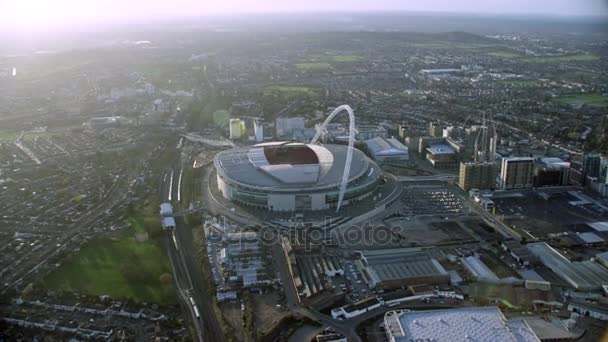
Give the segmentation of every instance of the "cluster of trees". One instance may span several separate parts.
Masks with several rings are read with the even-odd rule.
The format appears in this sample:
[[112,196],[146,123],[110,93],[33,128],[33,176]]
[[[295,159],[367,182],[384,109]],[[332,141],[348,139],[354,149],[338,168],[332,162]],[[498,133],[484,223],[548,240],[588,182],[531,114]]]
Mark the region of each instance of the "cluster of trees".
[[608,155],[608,115],[603,117],[601,121],[593,130],[589,137],[587,148],[591,151],[597,151],[605,155]]
[[193,130],[205,128],[214,125],[220,127],[227,127],[229,123],[229,114],[227,110],[229,107],[231,102],[228,97],[221,95],[208,95],[194,100],[190,103],[187,109],[188,116],[187,121],[188,127]]

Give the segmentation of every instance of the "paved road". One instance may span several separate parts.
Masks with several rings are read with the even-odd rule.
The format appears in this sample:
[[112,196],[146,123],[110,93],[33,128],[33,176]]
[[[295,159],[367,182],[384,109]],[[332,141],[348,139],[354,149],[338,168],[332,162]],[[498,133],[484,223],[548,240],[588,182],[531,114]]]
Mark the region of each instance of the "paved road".
[[435,181],[450,182],[454,181],[457,177],[456,175],[446,174],[441,175],[418,176],[395,176],[396,179],[401,182],[414,182]]

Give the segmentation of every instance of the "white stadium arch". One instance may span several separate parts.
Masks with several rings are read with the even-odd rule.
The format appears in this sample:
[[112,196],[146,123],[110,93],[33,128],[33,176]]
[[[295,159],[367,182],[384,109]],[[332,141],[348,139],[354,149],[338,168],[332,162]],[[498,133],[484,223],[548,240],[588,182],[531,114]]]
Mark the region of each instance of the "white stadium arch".
[[340,210],[343,199],[345,193],[351,166],[356,130],[355,125],[355,118],[354,113],[351,107],[347,105],[341,105],[333,110],[330,114],[318,129],[310,144],[317,144],[321,134],[325,131],[327,124],[329,124],[336,115],[345,110],[349,116],[349,136],[348,147],[345,165],[342,178],[336,212]]

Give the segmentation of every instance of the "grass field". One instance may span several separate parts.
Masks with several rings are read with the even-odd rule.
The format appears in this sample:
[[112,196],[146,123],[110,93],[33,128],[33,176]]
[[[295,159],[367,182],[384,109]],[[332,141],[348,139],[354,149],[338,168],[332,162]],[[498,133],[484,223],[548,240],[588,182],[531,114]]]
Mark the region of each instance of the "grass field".
[[[0,130],[0,141],[6,142],[10,142],[14,141],[21,135],[21,131],[9,130]],[[35,132],[37,133],[27,132],[23,135],[22,140],[26,141],[33,140],[36,138],[49,138],[55,135],[59,135],[62,133]]]
[[428,42],[417,42],[409,44],[408,45],[418,48],[438,49],[441,48],[448,49],[446,48],[465,49],[475,49],[496,48],[500,48],[504,46],[500,44],[484,43],[474,43],[460,42],[462,43],[447,41],[430,41]]
[[595,61],[599,59],[599,56],[592,54],[578,54],[574,55],[555,56],[537,57],[524,57],[517,59],[523,62],[534,63],[543,63],[576,62],[584,62]]
[[293,98],[302,97],[316,97],[319,95],[319,91],[317,88],[302,86],[290,86],[277,85],[271,86],[265,88],[263,92],[264,96],[279,96],[284,97],[289,99]]
[[316,62],[337,63],[360,62],[365,60],[365,57],[356,55],[311,55],[307,58],[309,62]]
[[493,56],[495,57],[506,58],[517,58],[521,56],[520,54],[514,52],[506,51],[498,51],[494,52],[491,52],[487,54]]
[[[136,216],[129,219],[132,227],[111,237],[105,236],[94,239],[81,248],[79,253],[71,257],[45,278],[44,285],[50,289],[65,291],[75,291],[91,295],[107,295],[117,299],[129,299],[138,302],[158,303],[164,305],[176,303],[175,291],[173,287],[172,275],[170,263],[166,253],[162,247],[162,235],[158,233],[158,223],[150,224],[151,216]],[[139,243],[134,237],[134,233],[144,231],[150,233],[151,239]]]
[[330,63],[326,62],[305,62],[303,63],[299,63],[295,64],[295,66],[298,70],[305,71],[330,71],[334,69],[334,68]]
[[530,57],[520,54],[516,52],[508,51],[496,51],[487,53],[488,55],[501,58],[513,59],[520,62],[531,63],[549,63],[572,62],[585,62],[598,60],[599,56],[592,54],[577,54],[573,55],[553,56],[530,56]]
[[604,106],[608,106],[608,96],[603,96],[599,94],[579,94],[577,95],[573,95],[563,96],[557,99],[557,101],[563,104],[583,104],[600,107]]

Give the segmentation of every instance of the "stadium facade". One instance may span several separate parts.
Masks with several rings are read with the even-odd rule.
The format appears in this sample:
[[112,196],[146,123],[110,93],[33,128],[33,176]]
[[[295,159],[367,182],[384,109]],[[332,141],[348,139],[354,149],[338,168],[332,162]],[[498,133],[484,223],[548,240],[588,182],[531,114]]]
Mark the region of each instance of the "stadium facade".
[[[342,145],[323,145],[288,142],[270,142],[258,144],[247,148],[237,148],[221,152],[216,155],[214,162],[217,173],[217,188],[224,198],[239,204],[274,211],[290,211],[323,210],[339,207],[369,197],[383,180],[382,172],[379,166],[359,150]],[[342,204],[340,202],[341,182],[347,168],[347,182]],[[352,152],[352,160],[348,160],[349,148]]]

